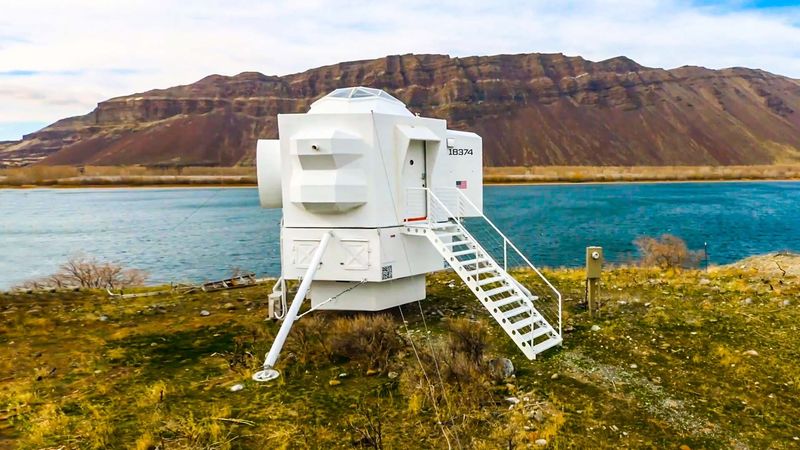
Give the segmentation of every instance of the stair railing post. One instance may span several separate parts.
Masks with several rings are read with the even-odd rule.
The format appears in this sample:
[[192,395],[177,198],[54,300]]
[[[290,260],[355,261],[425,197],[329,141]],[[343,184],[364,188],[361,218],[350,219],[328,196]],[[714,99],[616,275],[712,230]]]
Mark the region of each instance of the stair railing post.
[[559,327],[558,334],[560,338],[562,335],[562,300],[559,292],[558,299],[558,317]]
[[430,201],[429,188],[424,188],[425,201],[426,209],[426,215],[428,218],[428,223],[431,224],[437,222],[436,214],[432,211]]
[[508,240],[504,238],[503,241],[503,266],[505,271],[507,271],[508,270],[507,265],[507,244]]

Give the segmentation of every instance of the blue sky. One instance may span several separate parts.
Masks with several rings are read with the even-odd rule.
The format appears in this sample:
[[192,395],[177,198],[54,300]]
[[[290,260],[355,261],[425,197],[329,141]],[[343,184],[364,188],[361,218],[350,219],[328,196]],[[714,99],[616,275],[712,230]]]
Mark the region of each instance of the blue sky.
[[788,7],[794,7],[798,6],[798,0],[755,0],[753,1],[731,2],[710,1],[705,3],[721,4],[726,5],[732,5],[733,7],[756,8],[765,8]]
[[46,122],[39,122],[35,121],[29,122],[15,122],[12,121],[8,122],[0,122],[0,141],[6,140],[15,140],[20,138],[25,134],[40,129],[49,124]]
[[212,73],[231,75],[251,70],[280,75],[338,62],[407,53],[440,53],[458,56],[537,52],[558,52],[600,60],[624,54],[647,66],[671,68],[688,64],[716,68],[744,66],[800,78],[800,0],[695,0],[504,0],[489,2],[474,0],[410,0],[386,2],[359,0],[248,1],[242,0],[195,0],[189,3],[172,0],[147,0],[108,2],[89,0],[0,0],[0,140],[14,139],[64,117],[85,114],[106,98],[188,83]]

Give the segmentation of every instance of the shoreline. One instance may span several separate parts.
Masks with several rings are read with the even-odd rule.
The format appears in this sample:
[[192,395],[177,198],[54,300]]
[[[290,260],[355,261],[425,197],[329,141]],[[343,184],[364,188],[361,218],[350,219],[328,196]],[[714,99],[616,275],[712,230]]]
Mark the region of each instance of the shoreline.
[[[695,272],[711,273],[722,270],[730,269],[748,271],[756,270],[767,276],[800,276],[800,252],[789,250],[781,250],[743,256],[737,260],[723,263],[713,262],[704,267],[699,266],[681,269],[686,272]],[[189,279],[168,281],[164,280],[129,287],[125,289],[128,293],[138,293],[168,290],[178,284],[200,285],[211,280],[207,279]],[[540,270],[550,273],[567,273],[585,270],[582,264],[572,265],[549,266],[539,266]],[[635,262],[606,262],[604,271],[642,269],[642,266]],[[262,273],[256,275],[258,280],[255,284],[242,286],[246,288],[265,285],[275,281],[281,276],[278,274]],[[23,289],[17,288],[24,281],[0,286],[0,294],[23,293],[32,289]],[[51,291],[62,292],[75,292],[91,290],[90,288],[66,287],[64,288],[48,288],[40,289],[39,292]],[[787,260],[783,266],[778,266],[773,263],[780,258]]]
[[527,186],[532,185],[536,186],[551,185],[563,186],[572,185],[607,185],[630,184],[680,184],[703,183],[742,183],[765,182],[800,182],[800,178],[765,178],[761,179],[753,178],[731,179],[715,179],[701,179],[693,180],[677,179],[649,180],[645,179],[624,181],[610,180],[570,181],[542,181],[520,182],[484,182],[484,186]]
[[[770,165],[728,166],[483,166],[483,184],[492,186],[513,185],[567,185],[590,184],[739,182],[783,182],[800,181],[800,164],[776,164]],[[28,167],[0,169],[0,189],[148,188],[244,188],[257,186],[257,176],[253,167],[189,167],[178,169],[151,169],[140,166],[88,166],[79,168],[71,166],[32,166]]]
[[27,190],[50,189],[58,190],[79,189],[198,189],[219,188],[232,189],[257,188],[257,184],[221,184],[217,183],[213,184],[207,184],[189,183],[185,184],[177,183],[171,184],[100,184],[78,185],[63,185],[55,184],[11,186],[13,185],[0,185],[0,191],[5,190]]
[[[557,186],[580,185],[608,185],[631,184],[674,184],[705,183],[734,183],[773,182],[800,182],[800,178],[728,178],[684,179],[676,178],[674,179],[642,179],[620,180],[597,180],[575,181],[560,180],[546,181],[484,181],[484,186],[541,186],[552,185]],[[59,184],[0,185],[0,191],[5,190],[72,189],[202,189],[215,188],[234,189],[255,188],[259,186],[255,183],[233,183],[229,184],[221,183],[169,183],[133,184],[129,183],[111,184],[89,184],[85,185],[71,184]]]

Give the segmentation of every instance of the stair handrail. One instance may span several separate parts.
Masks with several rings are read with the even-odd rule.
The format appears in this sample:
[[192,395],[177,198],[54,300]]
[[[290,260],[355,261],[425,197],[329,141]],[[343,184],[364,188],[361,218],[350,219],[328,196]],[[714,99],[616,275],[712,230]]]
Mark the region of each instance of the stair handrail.
[[502,231],[484,214],[482,210],[477,207],[461,189],[444,187],[438,189],[446,189],[455,191],[458,195],[460,199],[464,201],[486,221],[504,241],[504,245],[510,246],[523,260],[557,296],[558,306],[558,335],[562,336],[562,295],[530,261]]
[[[462,223],[458,220],[460,216],[453,215],[447,206],[435,195],[431,189],[427,188],[411,188],[414,189],[423,189],[426,191],[428,199],[433,199],[444,211],[447,215],[455,220],[455,224],[464,235],[469,238],[472,243],[477,246],[479,250],[494,260],[490,253],[481,246],[479,241],[470,233]],[[522,300],[524,301],[530,310],[531,320],[533,320],[533,315],[536,310],[530,298],[526,293],[527,289],[523,287],[512,277],[511,277],[515,287],[520,290],[523,294]],[[533,340],[532,338],[529,345],[533,346]],[[560,314],[559,312],[559,328],[560,326]],[[428,212],[430,215],[430,202]],[[559,330],[559,336],[561,335],[560,328]]]

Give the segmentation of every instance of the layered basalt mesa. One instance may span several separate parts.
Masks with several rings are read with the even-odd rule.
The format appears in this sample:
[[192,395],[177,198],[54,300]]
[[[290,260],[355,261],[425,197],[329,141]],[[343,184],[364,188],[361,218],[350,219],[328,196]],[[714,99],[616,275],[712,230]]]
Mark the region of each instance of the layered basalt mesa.
[[252,165],[256,139],[277,137],[276,114],[305,112],[313,101],[339,87],[361,85],[384,89],[422,115],[447,119],[450,128],[476,131],[484,138],[485,164],[496,166],[544,165],[717,165],[786,163],[800,160],[800,81],[754,69],[738,68],[714,70],[687,66],[670,70],[644,67],[623,56],[599,62],[557,54],[524,54],[457,58],[444,55],[405,55],[336,64],[280,77],[247,72],[234,76],[211,75],[196,83],[105,100],[87,115],[63,119],[16,142],[0,143],[0,162],[90,165],[144,164],[149,165]]

